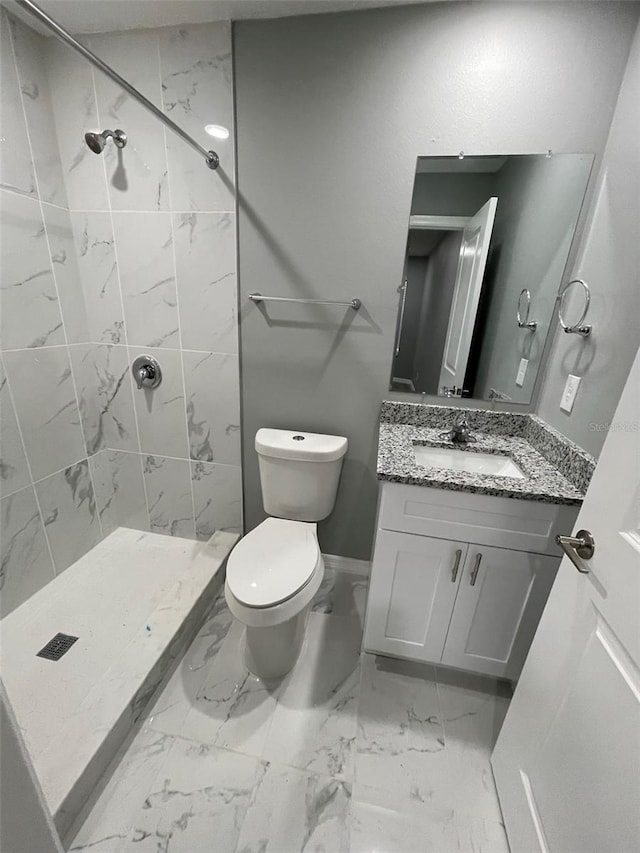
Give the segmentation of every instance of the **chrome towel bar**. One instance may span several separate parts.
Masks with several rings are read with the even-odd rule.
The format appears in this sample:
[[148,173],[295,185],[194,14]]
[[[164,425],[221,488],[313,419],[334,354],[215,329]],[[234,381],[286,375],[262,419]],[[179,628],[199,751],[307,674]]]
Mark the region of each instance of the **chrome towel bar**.
[[248,295],[248,299],[255,303],[266,302],[280,302],[325,305],[338,305],[347,306],[357,310],[361,307],[362,303],[360,299],[352,299],[347,301],[329,300],[321,300],[302,298],[267,296],[257,293],[253,293]]

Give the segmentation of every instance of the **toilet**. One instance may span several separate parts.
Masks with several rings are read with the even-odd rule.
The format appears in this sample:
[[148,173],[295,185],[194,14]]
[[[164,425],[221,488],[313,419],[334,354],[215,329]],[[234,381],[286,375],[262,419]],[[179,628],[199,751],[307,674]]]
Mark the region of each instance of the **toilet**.
[[255,446],[258,456],[264,511],[271,516],[242,538],[228,558],[225,588],[226,601],[233,616],[245,625],[243,644],[244,661],[250,672],[266,680],[282,677],[294,666],[303,643],[306,620],[313,598],[324,577],[324,564],[317,539],[317,522],[327,517],[333,511],[343,460],[349,444],[345,437],[263,428],[256,433]]

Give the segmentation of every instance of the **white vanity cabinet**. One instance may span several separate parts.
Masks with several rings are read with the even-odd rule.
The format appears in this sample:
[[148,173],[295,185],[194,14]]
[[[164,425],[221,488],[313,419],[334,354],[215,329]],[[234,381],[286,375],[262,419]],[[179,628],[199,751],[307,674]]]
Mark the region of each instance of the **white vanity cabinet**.
[[468,549],[468,544],[446,540],[378,529],[368,596],[364,646],[369,650],[394,656],[440,662],[457,593],[457,582],[452,582],[452,567],[457,563],[459,573]]
[[441,660],[442,664],[515,680],[520,672],[555,577],[560,558],[507,549],[470,545],[465,564],[458,583],[458,589]]
[[556,533],[572,529],[578,509],[574,507],[390,483],[383,483],[365,623],[364,647],[371,652],[440,664],[513,680],[519,675],[561,560],[554,539]]

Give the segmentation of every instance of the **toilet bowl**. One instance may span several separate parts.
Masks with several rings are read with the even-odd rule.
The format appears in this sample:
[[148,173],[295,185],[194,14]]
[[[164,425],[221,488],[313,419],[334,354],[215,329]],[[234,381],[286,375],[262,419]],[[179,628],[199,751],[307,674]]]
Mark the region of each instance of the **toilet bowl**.
[[277,518],[268,518],[241,540],[228,558],[225,597],[231,613],[245,625],[243,652],[245,664],[252,673],[264,679],[274,679],[284,676],[294,666],[302,647],[306,620],[312,600],[322,581],[324,574],[324,564],[317,539],[316,524]]
[[244,537],[233,550],[228,559],[225,595],[230,611],[245,627],[243,635],[243,653],[246,666],[254,674],[265,679],[280,678],[294,666],[302,647],[306,619],[314,596],[324,577],[324,565],[317,538],[316,522],[327,518],[334,508],[343,461],[349,445],[346,437],[276,429],[260,428],[256,434],[255,447],[258,457],[263,506],[269,517]]

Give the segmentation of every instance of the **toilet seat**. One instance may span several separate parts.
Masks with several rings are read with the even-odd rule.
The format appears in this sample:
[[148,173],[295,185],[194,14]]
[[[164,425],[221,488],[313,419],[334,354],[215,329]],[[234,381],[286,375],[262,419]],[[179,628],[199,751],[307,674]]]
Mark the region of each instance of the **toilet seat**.
[[322,561],[316,535],[316,524],[269,517],[241,540],[232,552],[228,560],[226,587],[235,600],[244,607],[260,609],[274,607],[292,598],[308,584]]

